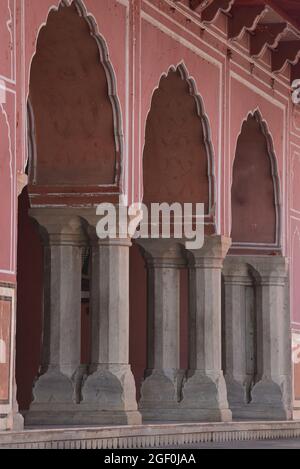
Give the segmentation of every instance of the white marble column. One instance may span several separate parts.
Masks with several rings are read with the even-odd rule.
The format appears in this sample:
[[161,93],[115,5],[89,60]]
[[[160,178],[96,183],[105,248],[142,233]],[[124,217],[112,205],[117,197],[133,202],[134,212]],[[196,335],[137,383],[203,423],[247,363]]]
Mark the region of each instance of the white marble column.
[[291,391],[291,343],[290,316],[288,302],[287,262],[284,257],[268,256],[251,258],[251,263],[256,273],[257,320],[259,332],[258,339],[258,381],[251,392],[251,402],[249,406],[249,417],[259,419],[287,420],[292,418]]
[[221,273],[223,262],[231,243],[229,238],[218,236],[206,237],[203,249],[189,251],[189,270],[190,274],[189,283],[189,369],[187,375],[187,379],[183,388],[183,398],[180,406],[185,410],[187,420],[196,421],[231,421],[231,413],[228,406],[226,387],[221,365]]
[[132,243],[126,234],[120,235],[113,239],[98,239],[95,229],[97,223],[90,217],[90,234],[92,245],[92,278],[91,295],[92,327],[92,363],[90,367],[90,373],[82,388],[82,401],[80,405],[80,422],[88,424],[129,424],[133,425],[141,423],[141,416],[137,408],[135,383],[129,362],[129,250]]
[[148,364],[141,390],[140,409],[145,420],[184,420],[185,416],[179,408],[183,373],[180,369],[180,269],[186,264],[182,255],[182,248],[176,240],[158,239],[142,239],[138,241],[142,249],[146,263],[148,280],[148,342],[147,346],[148,354]]
[[250,337],[248,314],[251,307],[249,304],[250,295],[248,295],[250,289],[253,285],[248,266],[246,262],[238,256],[229,256],[225,259],[223,268],[224,288],[224,336],[225,345],[224,349],[225,353],[225,379],[227,387],[227,394],[230,407],[234,417],[238,418],[242,416],[244,407],[249,401],[250,388],[253,383],[254,375],[250,373],[248,361],[249,361],[250,347],[248,336]]
[[43,344],[41,373],[34,386],[33,393],[34,399],[26,416],[26,424],[72,424],[76,415],[76,408],[80,398],[80,388],[84,368],[80,365],[81,333],[81,283],[82,261],[82,247],[85,243],[85,239],[80,218],[72,215],[68,209],[49,209],[45,208],[31,210],[30,214],[39,224],[44,246],[44,281]]

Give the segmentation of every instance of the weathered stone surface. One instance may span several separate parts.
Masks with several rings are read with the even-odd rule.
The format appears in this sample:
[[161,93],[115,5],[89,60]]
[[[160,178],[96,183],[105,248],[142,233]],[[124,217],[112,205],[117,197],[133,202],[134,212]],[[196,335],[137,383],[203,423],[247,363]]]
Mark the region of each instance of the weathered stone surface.
[[143,239],[138,241],[142,249],[146,261],[148,276],[148,368],[145,372],[145,377],[141,389],[141,397],[139,405],[144,419],[156,420],[161,419],[161,415],[168,409],[172,409],[169,415],[181,421],[182,415],[181,411],[176,412],[180,398],[183,373],[180,369],[180,337],[179,333],[180,311],[180,300],[179,296],[180,286],[180,268],[185,265],[180,244],[176,240],[156,239]]
[[80,422],[88,423],[90,418],[93,423],[136,424],[141,423],[141,416],[137,409],[135,382],[129,363],[129,249],[131,245],[131,241],[126,233],[118,233],[115,239],[98,239],[95,231],[97,220],[92,217],[86,217],[90,225],[89,232],[92,248],[92,287],[91,291],[92,305],[92,361],[89,370],[89,375],[83,384],[79,418]]
[[[225,320],[227,324],[226,331],[226,380],[228,388],[228,397],[233,410],[234,417],[240,419],[262,419],[287,420],[292,417],[291,390],[291,367],[290,322],[288,302],[286,300],[288,296],[287,267],[286,259],[282,257],[260,256],[233,256],[225,262],[224,276],[225,280]],[[247,346],[246,341],[247,330],[245,318],[246,298],[243,286],[247,284],[247,278],[254,283],[255,297],[255,313],[256,329],[255,333],[256,353],[256,364],[252,376],[247,376],[246,363]],[[248,397],[244,391],[248,385]]]
[[185,409],[192,409],[195,419],[204,420],[227,421],[231,420],[231,411],[229,410],[225,383],[221,365],[221,271],[224,258],[230,246],[231,240],[220,236],[213,236],[205,239],[205,243],[202,249],[188,252],[190,277],[189,282],[189,369],[182,393],[182,399],[180,406]]
[[249,274],[249,269],[247,264],[237,256],[229,256],[225,259],[223,268],[224,288],[224,314],[225,370],[225,378],[227,389],[228,400],[234,417],[237,415],[235,409],[248,403],[250,388],[254,377],[248,374],[247,357],[248,352],[247,329],[247,316],[248,300],[247,289],[252,287],[252,280]]
[[41,374],[36,381],[33,391],[34,398],[29,411],[26,415],[26,423],[36,422],[44,425],[57,420],[61,421],[61,415],[57,415],[61,410],[56,409],[55,404],[63,404],[66,411],[64,423],[68,424],[67,412],[69,408],[73,409],[74,405],[79,402],[81,381],[85,370],[80,364],[81,322],[81,282],[82,260],[82,248],[86,241],[81,219],[67,209],[54,210],[42,209],[33,209],[30,214],[39,222],[44,248],[44,319],[43,352]]

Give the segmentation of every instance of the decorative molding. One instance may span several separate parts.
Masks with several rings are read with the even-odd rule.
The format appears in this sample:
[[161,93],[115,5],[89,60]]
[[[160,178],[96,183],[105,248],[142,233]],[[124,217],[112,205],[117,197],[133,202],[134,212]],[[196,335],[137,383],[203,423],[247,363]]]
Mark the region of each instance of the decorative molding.
[[296,65],[300,58],[300,40],[298,39],[296,40],[279,42],[278,46],[277,46],[276,50],[272,51],[272,71],[278,73],[283,72],[288,64],[292,65]]
[[283,36],[285,35],[289,28],[288,23],[262,23],[258,24],[255,30],[255,34],[250,37],[250,55],[254,57],[259,57],[265,53],[267,49],[275,49],[278,45]]
[[202,15],[201,16],[201,21],[209,23],[215,21],[221,12],[225,13],[229,12],[235,0],[212,0],[214,1],[206,0],[208,1],[202,0],[190,0],[190,5],[191,9]]
[[214,1],[215,0],[189,0],[190,8],[198,13],[200,13],[206,8],[211,5]]
[[261,20],[270,9],[265,5],[233,5],[230,14],[228,21],[228,35],[230,39],[240,39],[246,31],[253,31]]

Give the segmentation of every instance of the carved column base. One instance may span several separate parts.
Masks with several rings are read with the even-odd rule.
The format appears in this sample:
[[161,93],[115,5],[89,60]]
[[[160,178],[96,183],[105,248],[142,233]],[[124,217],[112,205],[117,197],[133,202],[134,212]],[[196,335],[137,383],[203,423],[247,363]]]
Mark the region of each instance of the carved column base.
[[[227,391],[227,395],[230,408],[233,411],[234,408],[238,408],[248,404],[249,402],[249,390],[251,386],[251,380],[244,379],[244,377],[240,377],[240,379],[236,379],[228,375],[224,375]],[[234,412],[233,413],[233,417],[235,417]]]
[[134,378],[131,369],[129,365],[98,365],[94,371],[85,381],[82,390],[82,401],[80,405],[79,415],[78,417],[81,424],[124,424],[137,425],[141,424],[141,416],[137,408]]
[[283,376],[279,382],[264,378],[253,387],[251,395],[252,397],[251,403],[246,407],[250,408],[254,418],[259,418],[260,417],[265,420],[292,420],[292,414],[289,390],[289,379]]
[[80,390],[83,378],[86,372],[86,366],[80,366],[73,375],[67,373],[67,371],[62,371],[55,366],[50,366],[45,373],[40,376],[35,383],[33,390],[33,395],[34,399],[30,406],[30,410],[25,415],[25,421],[26,425],[41,425],[64,424],[68,425],[74,423],[73,413],[78,408],[78,404],[80,400]]
[[183,398],[180,407],[186,410],[188,418],[188,420],[197,421],[218,421],[227,422],[232,420],[232,413],[228,406],[226,387],[224,377],[222,372],[218,373],[214,373],[204,372],[200,370],[190,370],[189,375],[183,389]]
[[145,377],[141,389],[141,398],[139,403],[139,407],[144,420],[177,420],[181,420],[182,416],[179,407],[180,396],[185,370],[171,369],[154,369],[152,370],[146,370]]
[[292,415],[291,406],[289,402],[289,394],[286,389],[286,380],[283,378],[282,384],[277,384],[276,382],[265,379],[258,382],[253,388],[251,392],[251,402],[247,402],[242,390],[245,390],[240,383],[235,382],[235,387],[232,382],[227,388],[228,396],[230,395],[231,408],[234,420],[273,420],[284,421],[292,419]]

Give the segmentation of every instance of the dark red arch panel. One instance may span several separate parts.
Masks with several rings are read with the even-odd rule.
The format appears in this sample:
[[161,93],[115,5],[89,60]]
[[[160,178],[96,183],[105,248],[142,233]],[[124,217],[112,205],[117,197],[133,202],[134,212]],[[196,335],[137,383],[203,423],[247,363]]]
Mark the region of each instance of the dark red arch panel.
[[205,203],[207,214],[209,202],[208,158],[204,138],[203,126],[197,110],[196,98],[191,93],[188,81],[183,78],[178,70],[169,72],[167,76],[162,78],[159,85],[153,96],[151,108],[147,121],[144,155],[144,199],[145,203],[156,202],[165,202],[169,203],[178,202],[200,202]]
[[[38,39],[37,51],[32,64],[30,82],[30,102],[33,110],[35,126],[35,135],[37,155],[36,182],[40,185],[98,185],[114,183],[116,167],[116,148],[114,134],[113,108],[108,93],[108,84],[104,67],[101,62],[98,44],[91,34],[90,28],[85,18],[79,15],[74,5],[67,7],[61,6],[58,11],[51,11],[46,26],[42,29]],[[31,181],[34,176],[31,171]]]
[[243,125],[241,133],[238,140],[233,170],[232,199],[232,238],[234,243],[253,243],[272,244],[276,243],[276,216],[275,191],[270,152],[268,145],[267,137],[264,133],[261,121],[256,115],[250,115]]

